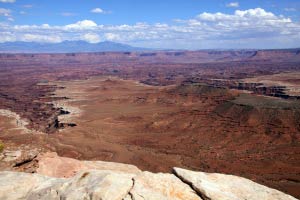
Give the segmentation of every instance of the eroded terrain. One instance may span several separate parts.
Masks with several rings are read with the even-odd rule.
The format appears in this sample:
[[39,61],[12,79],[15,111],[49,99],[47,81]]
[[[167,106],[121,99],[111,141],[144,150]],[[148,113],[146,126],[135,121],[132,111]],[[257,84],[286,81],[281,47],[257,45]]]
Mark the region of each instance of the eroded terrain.
[[300,79],[296,74],[300,72],[299,53],[292,51],[285,54],[270,51],[266,53],[256,52],[231,53],[225,52],[197,52],[121,53],[63,54],[5,54],[1,55],[0,92],[0,139],[10,148],[25,145],[35,148],[54,151],[63,156],[87,160],[105,160],[133,164],[144,170],[169,172],[174,166],[187,168],[200,171],[227,173],[243,176],[299,197],[300,177],[300,105],[297,91],[300,86]]

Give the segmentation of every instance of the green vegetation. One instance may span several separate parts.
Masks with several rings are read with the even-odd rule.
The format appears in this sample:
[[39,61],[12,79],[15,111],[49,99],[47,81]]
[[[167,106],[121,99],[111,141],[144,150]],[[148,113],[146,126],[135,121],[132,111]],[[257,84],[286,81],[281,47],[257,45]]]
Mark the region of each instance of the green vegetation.
[[2,141],[0,141],[0,154],[4,149],[4,143],[3,145]]

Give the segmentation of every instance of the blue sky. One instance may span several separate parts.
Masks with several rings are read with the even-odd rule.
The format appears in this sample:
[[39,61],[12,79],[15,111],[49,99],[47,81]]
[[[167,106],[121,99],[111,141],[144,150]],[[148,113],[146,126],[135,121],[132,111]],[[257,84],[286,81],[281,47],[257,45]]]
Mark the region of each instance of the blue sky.
[[83,40],[93,43],[109,40],[139,46],[158,48],[204,49],[211,48],[281,48],[300,47],[300,0],[242,0],[238,1],[220,0],[212,0],[208,1],[200,0],[75,0],[0,0],[0,42],[17,41],[58,42],[66,40]]

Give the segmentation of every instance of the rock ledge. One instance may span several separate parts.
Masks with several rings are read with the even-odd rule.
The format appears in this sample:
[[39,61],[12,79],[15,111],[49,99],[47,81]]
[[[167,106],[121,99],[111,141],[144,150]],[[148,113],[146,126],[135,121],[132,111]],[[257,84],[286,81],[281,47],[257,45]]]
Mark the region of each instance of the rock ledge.
[[228,175],[212,173],[196,172],[179,168],[173,168],[173,174],[163,173],[153,173],[139,170],[136,166],[117,163],[98,161],[80,161],[69,158],[60,157],[55,153],[46,153],[37,157],[39,165],[35,174],[19,172],[4,171],[0,173],[0,200],[26,199],[31,200],[44,200],[59,199],[75,200],[90,199],[113,200],[172,200],[253,200],[295,200],[296,198],[278,191],[256,183],[250,180],[240,177]]

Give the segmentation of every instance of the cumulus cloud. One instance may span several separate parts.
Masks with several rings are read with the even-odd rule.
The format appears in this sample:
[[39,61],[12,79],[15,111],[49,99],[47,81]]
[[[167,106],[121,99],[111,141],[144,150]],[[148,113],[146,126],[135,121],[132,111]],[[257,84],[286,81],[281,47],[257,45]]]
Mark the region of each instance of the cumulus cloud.
[[[104,40],[116,41],[130,44],[140,46],[159,48],[189,48],[193,49],[208,48],[278,48],[295,47],[300,46],[300,23],[281,15],[276,15],[261,8],[244,10],[235,10],[232,14],[220,13],[209,13],[205,12],[187,20],[179,19],[170,24],[160,23],[151,24],[145,23],[110,25],[99,25],[95,22],[91,20],[83,20],[75,23],[62,26],[52,26],[47,24],[39,25],[18,25],[0,24],[0,41],[31,41],[54,42],[66,40],[83,40],[94,43]],[[49,38],[51,36],[57,36]]]
[[67,25],[63,28],[68,29],[79,30],[88,29],[92,29],[97,27],[97,25],[94,21],[90,20],[85,20],[81,21],[76,22],[78,23],[72,24]]
[[93,13],[104,13],[104,10],[100,8],[95,8],[90,11]]
[[86,33],[88,34],[85,34],[82,36],[82,40],[86,41],[90,43],[97,43],[101,41],[100,36],[98,34],[92,33]]
[[[294,29],[290,26],[299,26],[299,22],[297,25],[289,18],[281,16],[277,16],[270,12],[264,11],[266,10],[259,8],[255,9],[251,9],[242,11],[243,10],[236,10],[233,15],[226,14],[222,13],[203,13],[197,16],[198,21],[203,22],[210,25],[210,27],[216,29],[221,27],[227,32],[232,32],[233,36],[244,31],[254,34],[258,32],[263,32],[267,35],[268,32],[278,33],[282,30],[287,29]],[[225,30],[225,26],[227,29]],[[233,31],[237,31],[236,33]]]
[[5,3],[13,3],[17,1],[15,0],[0,0],[0,2]]
[[236,8],[239,7],[239,2],[232,2],[227,4],[226,3],[226,7],[232,7]]

